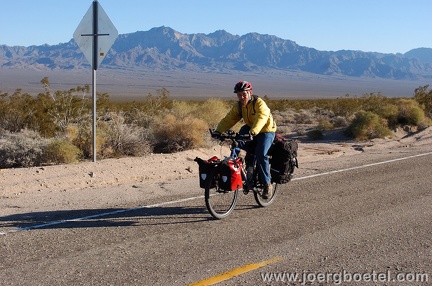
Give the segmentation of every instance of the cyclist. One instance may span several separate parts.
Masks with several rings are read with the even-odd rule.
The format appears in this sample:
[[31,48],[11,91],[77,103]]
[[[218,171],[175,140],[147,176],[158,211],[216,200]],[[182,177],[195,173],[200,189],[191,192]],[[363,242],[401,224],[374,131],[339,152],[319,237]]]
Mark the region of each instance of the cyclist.
[[271,181],[269,159],[267,153],[275,137],[277,127],[270,110],[265,102],[261,98],[254,96],[251,83],[244,81],[240,81],[234,86],[234,91],[237,95],[238,101],[227,114],[219,123],[213,136],[217,137],[222,133],[232,128],[238,122],[243,118],[245,125],[241,127],[239,133],[244,135],[249,134],[253,139],[252,144],[246,144],[240,147],[247,151],[246,160],[246,165],[249,175],[253,162],[253,154],[255,154],[257,163],[257,168],[261,182],[264,186],[262,198],[266,199],[271,196],[273,191]]

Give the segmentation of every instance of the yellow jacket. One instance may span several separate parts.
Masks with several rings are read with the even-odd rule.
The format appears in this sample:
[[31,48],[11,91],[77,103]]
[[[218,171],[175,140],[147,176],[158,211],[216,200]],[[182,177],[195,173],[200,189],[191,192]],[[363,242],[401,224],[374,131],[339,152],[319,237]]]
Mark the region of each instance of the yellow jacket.
[[239,106],[238,102],[234,105],[225,117],[221,120],[216,129],[216,131],[222,133],[230,129],[239,121],[243,118],[245,124],[251,128],[250,132],[252,135],[256,135],[260,133],[269,132],[276,132],[277,126],[267,105],[261,98],[257,97],[256,100],[253,96],[252,98],[244,108],[242,105],[242,117],[240,117]]

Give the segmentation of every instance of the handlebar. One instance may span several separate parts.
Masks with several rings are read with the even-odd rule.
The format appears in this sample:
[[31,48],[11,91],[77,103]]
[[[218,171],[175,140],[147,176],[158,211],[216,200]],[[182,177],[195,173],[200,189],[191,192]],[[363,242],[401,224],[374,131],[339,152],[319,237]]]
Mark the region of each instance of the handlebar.
[[247,134],[240,134],[232,130],[228,130],[221,134],[213,129],[209,129],[212,138],[219,140],[222,142],[228,139],[231,141],[230,148],[231,152],[230,156],[236,158],[238,157],[241,149],[245,149],[246,144],[248,144],[248,142],[252,141],[252,139],[251,135]]
[[252,139],[250,134],[240,134],[232,130],[228,130],[221,134],[213,129],[209,129],[210,133],[212,138],[222,141],[224,141],[227,139],[231,140],[234,143],[238,143],[238,141],[245,141],[243,142],[251,141]]

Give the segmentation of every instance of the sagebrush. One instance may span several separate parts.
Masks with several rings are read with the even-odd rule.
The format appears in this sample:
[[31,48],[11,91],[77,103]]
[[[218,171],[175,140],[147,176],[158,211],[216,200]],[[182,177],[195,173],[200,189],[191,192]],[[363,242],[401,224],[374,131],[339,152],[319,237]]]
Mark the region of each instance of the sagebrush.
[[[33,166],[47,164],[68,163],[90,159],[93,153],[90,88],[88,85],[64,91],[52,91],[47,76],[41,80],[45,91],[34,97],[18,88],[13,94],[0,93],[0,167],[4,168]],[[132,102],[110,101],[108,93],[97,94],[97,130],[96,139],[97,157],[104,158],[131,156],[141,156],[154,152],[171,153],[209,145],[208,128],[214,128],[236,101],[234,100],[211,99],[205,100],[171,100],[169,90],[163,88],[157,90],[155,95],[150,93],[141,100]],[[415,89],[414,96],[405,98],[388,98],[381,94],[370,93],[359,96],[347,96],[333,99],[277,100],[272,100],[267,95],[263,98],[271,109],[278,126],[278,132],[295,132],[310,139],[319,140],[328,132],[336,128],[345,128],[348,135],[357,140],[361,140],[389,136],[392,130],[400,126],[412,126],[416,129],[426,128],[432,124],[432,92],[427,85]],[[232,128],[238,131],[241,122]]]

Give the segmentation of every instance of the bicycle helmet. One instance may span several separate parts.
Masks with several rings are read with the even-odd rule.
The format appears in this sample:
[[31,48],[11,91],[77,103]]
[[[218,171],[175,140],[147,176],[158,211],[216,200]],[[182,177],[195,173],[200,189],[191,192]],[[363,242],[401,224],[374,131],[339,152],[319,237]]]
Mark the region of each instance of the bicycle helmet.
[[252,87],[251,83],[250,83],[246,81],[241,81],[237,83],[234,88],[234,93],[237,93],[241,91],[252,91]]

